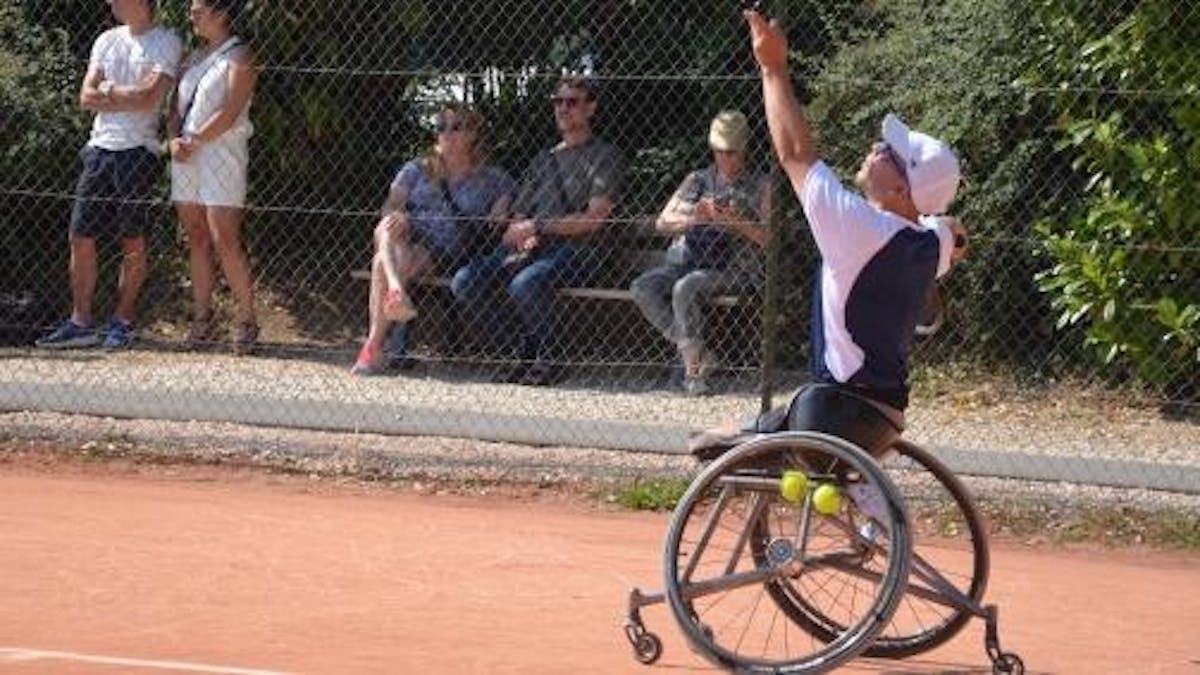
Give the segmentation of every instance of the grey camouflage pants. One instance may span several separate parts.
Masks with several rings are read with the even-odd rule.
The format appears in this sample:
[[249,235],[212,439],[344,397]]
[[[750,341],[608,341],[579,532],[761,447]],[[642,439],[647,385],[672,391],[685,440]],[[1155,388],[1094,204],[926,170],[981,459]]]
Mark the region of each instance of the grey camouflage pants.
[[739,276],[727,271],[708,269],[694,269],[684,265],[666,264],[650,269],[635,279],[630,287],[637,305],[646,319],[668,339],[680,347],[703,348],[703,320],[702,303],[707,297],[733,291],[745,285],[739,283]]

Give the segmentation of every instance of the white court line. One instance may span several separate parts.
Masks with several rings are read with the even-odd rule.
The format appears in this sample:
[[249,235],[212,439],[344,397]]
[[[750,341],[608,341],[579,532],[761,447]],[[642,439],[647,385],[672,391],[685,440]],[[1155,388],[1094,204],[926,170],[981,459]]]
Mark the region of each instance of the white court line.
[[226,675],[284,675],[280,672],[219,666],[173,661],[133,659],[21,648],[0,648],[0,661],[11,662],[49,660],[59,660],[106,665],[145,668]]

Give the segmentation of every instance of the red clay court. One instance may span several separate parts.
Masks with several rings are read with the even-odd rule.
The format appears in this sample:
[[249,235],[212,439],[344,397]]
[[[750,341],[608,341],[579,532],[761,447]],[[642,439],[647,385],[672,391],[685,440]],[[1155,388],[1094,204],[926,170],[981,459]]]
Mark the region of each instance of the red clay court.
[[[214,468],[137,467],[17,460],[0,465],[0,596],[0,672],[22,675],[136,673],[665,673],[714,671],[687,648],[664,607],[646,609],[647,625],[665,640],[665,656],[650,668],[635,663],[621,630],[625,599],[630,587],[661,588],[660,551],[667,515],[610,511],[567,496],[442,496]],[[1200,556],[1140,550],[1122,551],[1034,548],[993,540],[993,572],[987,597],[1001,606],[1004,647],[1021,653],[1031,673],[1200,673]],[[847,673],[990,673],[982,648],[982,623],[977,621],[946,647],[912,661],[857,660]]]

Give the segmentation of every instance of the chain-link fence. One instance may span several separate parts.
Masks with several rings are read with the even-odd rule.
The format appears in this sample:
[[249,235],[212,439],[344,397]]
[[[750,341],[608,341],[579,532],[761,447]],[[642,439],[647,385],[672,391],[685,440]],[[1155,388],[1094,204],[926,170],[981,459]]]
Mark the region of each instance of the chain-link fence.
[[[736,2],[247,2],[230,27],[227,1],[158,2],[155,20],[182,39],[181,62],[154,139],[173,138],[149,188],[85,177],[139,170],[82,147],[98,110],[118,131],[106,150],[126,150],[130,123],[114,116],[146,106],[146,85],[171,57],[170,39],[123,34],[97,58],[96,37],[114,24],[108,5],[77,0],[0,1],[0,232],[4,238],[0,330],[15,345],[63,328],[67,307],[96,333],[70,327],[60,342],[125,346],[114,314],[135,321],[138,350],[63,352],[51,344],[5,352],[2,406],[363,429],[620,447],[679,448],[682,431],[759,408],[806,378],[814,249],[794,192],[772,163],[757,72]],[[1140,396],[1193,414],[1200,377],[1200,91],[1200,7],[1195,2],[909,1],[767,2],[790,36],[794,80],[830,164],[850,179],[889,111],[953,145],[963,162],[964,182],[953,211],[970,229],[971,257],[943,283],[940,329],[913,345],[918,384],[958,377]],[[120,307],[118,289],[136,285],[138,255],[108,233],[146,216],[147,279],[132,312]],[[69,222],[79,236],[97,232],[95,300],[86,304],[90,250],[66,239]],[[252,348],[259,358],[233,360],[227,353]]]

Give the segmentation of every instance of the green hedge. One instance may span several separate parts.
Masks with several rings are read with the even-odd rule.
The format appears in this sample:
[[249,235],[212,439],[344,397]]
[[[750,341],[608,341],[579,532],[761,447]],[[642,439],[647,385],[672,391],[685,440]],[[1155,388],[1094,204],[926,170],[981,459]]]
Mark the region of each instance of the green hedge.
[[1054,126],[1058,146],[1080,178],[1078,202],[1040,221],[1037,229],[1053,266],[1039,277],[1041,288],[1052,297],[1059,328],[1075,328],[1104,374],[1118,378],[1129,377],[1165,389],[1170,396],[1195,396],[1200,386],[1200,265],[1195,246],[1200,237],[1200,59],[1200,29],[1184,3],[1155,0],[1126,9],[1126,3],[1069,3],[1045,1],[1039,5],[1039,52],[1044,55],[1042,68],[1028,76],[1027,84],[1057,89]]

